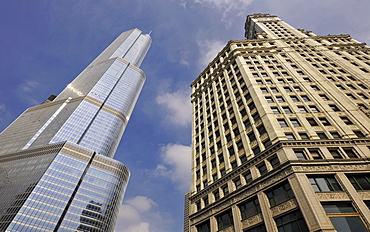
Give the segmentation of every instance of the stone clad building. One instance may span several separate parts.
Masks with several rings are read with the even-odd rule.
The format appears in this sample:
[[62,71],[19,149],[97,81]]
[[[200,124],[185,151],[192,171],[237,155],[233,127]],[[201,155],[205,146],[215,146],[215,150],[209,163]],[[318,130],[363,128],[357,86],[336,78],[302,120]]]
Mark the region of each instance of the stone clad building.
[[186,198],[185,231],[196,232],[234,231],[253,232],[347,231],[369,231],[370,227],[370,120],[369,116],[370,88],[370,48],[347,35],[336,35],[318,36],[310,31],[296,29],[275,16],[264,14],[256,14],[247,16],[245,40],[231,40],[192,84],[193,125],[192,132],[192,187]]

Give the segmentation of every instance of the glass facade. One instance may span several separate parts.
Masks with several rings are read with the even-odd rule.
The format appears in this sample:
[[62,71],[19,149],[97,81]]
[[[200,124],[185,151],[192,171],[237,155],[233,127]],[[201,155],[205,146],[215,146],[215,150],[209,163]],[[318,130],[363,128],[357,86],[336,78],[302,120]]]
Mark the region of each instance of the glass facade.
[[116,150],[145,81],[145,74],[138,68],[150,47],[151,38],[137,29],[134,29],[123,33],[105,50],[53,100],[27,110],[5,130],[0,135],[0,231],[113,231],[130,174],[126,166],[113,159]]

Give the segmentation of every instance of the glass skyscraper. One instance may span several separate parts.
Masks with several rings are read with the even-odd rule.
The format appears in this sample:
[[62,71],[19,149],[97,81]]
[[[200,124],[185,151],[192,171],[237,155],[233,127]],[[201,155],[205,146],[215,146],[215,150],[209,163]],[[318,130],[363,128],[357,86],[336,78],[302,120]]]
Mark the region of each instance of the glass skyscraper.
[[123,33],[110,45],[57,96],[50,96],[43,104],[29,108],[22,114],[0,134],[0,231],[113,231],[116,220],[130,174],[126,166],[113,159],[116,150],[145,80],[145,75],[139,68],[151,44],[151,37],[137,29],[134,29]]

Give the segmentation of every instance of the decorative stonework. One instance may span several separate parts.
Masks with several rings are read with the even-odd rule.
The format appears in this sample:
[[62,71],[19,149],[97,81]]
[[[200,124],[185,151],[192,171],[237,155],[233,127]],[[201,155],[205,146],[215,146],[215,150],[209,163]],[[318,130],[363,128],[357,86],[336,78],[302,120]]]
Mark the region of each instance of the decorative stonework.
[[357,192],[361,197],[363,200],[370,200],[370,191],[359,191],[361,192]]
[[218,232],[235,232],[234,227],[235,226],[230,226],[226,228],[221,230],[218,230]]
[[288,211],[298,207],[298,205],[295,199],[291,199],[287,201],[280,204],[276,206],[271,209],[273,217],[274,216],[275,216]]
[[[333,170],[331,166],[301,166],[301,170],[304,171],[309,171],[307,172],[314,171],[314,172],[321,171],[331,171]],[[298,167],[293,167],[296,168]]]
[[369,166],[366,164],[355,164],[353,165],[333,165],[334,170],[347,170],[345,171],[350,170],[369,170]]
[[245,228],[255,225],[263,221],[262,216],[262,214],[259,214],[255,215],[246,219],[242,220],[242,227]]
[[320,200],[324,201],[329,200],[350,200],[346,193],[344,192],[317,192],[316,194]]

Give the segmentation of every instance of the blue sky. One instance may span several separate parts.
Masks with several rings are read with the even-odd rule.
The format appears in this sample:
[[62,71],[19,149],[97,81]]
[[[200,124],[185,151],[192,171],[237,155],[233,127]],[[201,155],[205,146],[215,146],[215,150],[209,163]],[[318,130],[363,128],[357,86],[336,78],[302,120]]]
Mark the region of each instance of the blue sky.
[[145,33],[152,31],[153,44],[141,67],[147,76],[147,81],[143,89],[115,157],[131,169],[131,177],[115,231],[140,232],[166,232],[183,231],[183,199],[190,186],[190,161],[191,127],[190,84],[230,39],[238,40],[243,39],[245,16],[257,12],[274,14],[295,27],[310,30],[319,35],[336,34],[349,34],[354,38],[362,42],[370,43],[370,0],[347,1],[343,0],[163,0],[81,0],[43,1],[39,0],[27,1],[18,0],[10,1],[2,0],[0,6],[0,132],[28,107],[39,104],[51,94],[57,94],[71,81],[108,45],[122,32],[137,27]]

